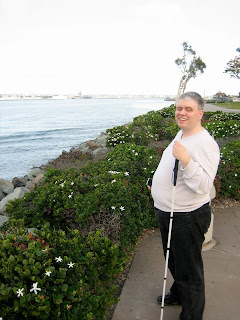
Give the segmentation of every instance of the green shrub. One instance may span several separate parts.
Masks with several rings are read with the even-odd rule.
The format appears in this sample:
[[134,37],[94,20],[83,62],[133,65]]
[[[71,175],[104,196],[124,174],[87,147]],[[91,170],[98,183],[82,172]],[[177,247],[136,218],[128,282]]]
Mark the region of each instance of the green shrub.
[[203,124],[203,125],[208,132],[215,138],[222,138],[234,136],[239,136],[240,132],[240,124],[239,120],[235,120],[221,121],[215,120],[217,121],[208,122],[207,124]]
[[112,283],[118,273],[122,270],[123,262],[118,249],[107,237],[101,237],[99,232],[90,234],[84,239],[77,230],[69,231],[67,236],[64,231],[50,229],[47,223],[40,232],[36,230],[34,236],[23,229],[11,229],[6,233],[2,233],[0,239],[0,313],[3,319],[57,319],[102,319],[107,310],[116,300],[114,296],[115,289]]
[[[48,168],[44,183],[23,198],[11,202],[7,207],[6,213],[10,216],[9,222],[4,224],[0,238],[0,315],[5,319],[59,318],[64,319],[102,319],[110,305],[115,302],[113,281],[122,269],[127,250],[131,245],[135,245],[143,229],[157,227],[151,196],[146,186],[147,177],[152,177],[158,163],[157,152],[145,145],[164,139],[170,140],[175,136],[179,129],[174,121],[175,105],[158,111],[153,111],[135,118],[132,124],[108,129],[110,136],[107,144],[115,147],[106,158],[96,162],[90,162],[79,169],[69,169],[64,171]],[[219,183],[218,192],[220,196],[228,196],[239,200],[239,179],[240,139],[224,146],[221,150],[221,159],[217,176]],[[239,134],[239,115],[220,112],[209,113],[204,113],[204,127],[216,138],[223,138]],[[39,229],[33,237],[23,227],[34,227]],[[39,290],[32,290],[34,282]]]
[[[148,177],[152,177],[158,163],[154,150],[141,146],[131,144],[119,145],[112,151],[108,154],[108,158],[95,163],[91,162],[83,167],[80,172],[75,169],[64,170],[48,169],[44,184],[31,193],[27,194],[23,199],[17,200],[8,205],[6,212],[10,217],[17,219],[23,219],[26,226],[39,228],[45,223],[49,221],[51,228],[61,229],[67,232],[68,228],[77,229],[83,234],[87,236],[89,230],[95,231],[101,229],[103,234],[119,245],[126,246],[136,242],[142,230],[155,225],[156,220],[153,214],[152,203],[149,198],[150,193],[146,186],[146,181]],[[109,227],[107,224],[108,220],[115,221]]]
[[124,144],[132,141],[133,136],[132,138],[133,131],[129,127],[122,125],[124,126],[117,126],[107,130],[106,132],[108,133],[110,137],[108,139],[106,143],[106,146],[114,146],[114,147],[118,144]]
[[175,115],[176,105],[174,104],[170,105],[172,106],[166,107],[164,108],[159,111],[160,115],[164,117],[165,118],[171,119],[175,119]]
[[221,121],[236,120],[240,120],[240,113],[231,113],[219,111],[215,111],[217,112],[205,112],[203,118],[203,119],[207,119],[209,121],[216,121],[214,120]]
[[239,200],[240,196],[239,182],[240,172],[240,140],[237,140],[227,144],[221,148],[221,159],[219,167],[217,176],[220,182],[220,187],[219,194],[220,196],[229,197]]
[[135,118],[131,124],[128,127],[124,126],[118,126],[107,130],[109,137],[106,144],[108,146],[115,146],[118,144],[133,143],[139,145],[148,145],[151,140],[158,141],[163,139],[167,139],[171,140],[175,136],[179,129],[175,123],[174,119],[175,115],[175,105],[170,105],[172,106],[156,111],[151,111],[144,115],[141,115]]
[[[152,177],[155,170],[158,164],[156,153],[153,149],[128,143],[123,145],[118,145],[108,154],[107,159],[101,161],[97,163],[90,163],[86,166],[82,168],[83,175],[90,175],[96,179],[96,198],[100,199],[101,203],[105,200],[106,205],[110,208],[115,207],[114,212],[118,211],[121,215],[121,242],[127,244],[136,242],[141,231],[145,228],[150,228],[156,225],[156,220],[153,214],[152,202],[150,198],[150,193],[146,186],[146,181],[148,177]],[[110,174],[110,180],[106,183],[105,177],[103,172]],[[125,207],[123,211],[119,212],[121,206]]]

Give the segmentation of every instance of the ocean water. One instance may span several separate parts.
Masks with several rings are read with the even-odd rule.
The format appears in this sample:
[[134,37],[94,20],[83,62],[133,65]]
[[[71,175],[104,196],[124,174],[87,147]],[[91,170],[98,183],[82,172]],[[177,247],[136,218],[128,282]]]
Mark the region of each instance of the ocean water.
[[40,166],[57,157],[61,154],[63,150],[67,151],[85,141],[96,138],[102,132],[109,128],[131,122],[135,116],[144,114],[152,110],[158,110],[171,105],[173,102],[165,101],[158,99],[68,99],[64,100],[22,100],[0,101],[0,177],[10,181],[15,177],[23,177],[31,168]]

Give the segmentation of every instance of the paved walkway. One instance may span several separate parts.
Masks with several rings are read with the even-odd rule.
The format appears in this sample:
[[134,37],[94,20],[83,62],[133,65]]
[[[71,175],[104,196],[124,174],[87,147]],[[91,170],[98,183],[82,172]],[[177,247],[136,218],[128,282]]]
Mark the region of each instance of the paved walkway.
[[[204,316],[204,320],[240,320],[240,203],[231,207],[224,209],[218,209],[214,215],[213,236],[216,241],[216,246],[210,250],[203,252],[203,256],[205,272],[206,302]],[[165,261],[162,250],[160,233],[157,228],[153,234],[144,239],[137,251],[132,264],[129,274],[122,291],[119,302],[116,307],[112,320],[156,320],[160,319],[160,306],[156,301],[156,297],[162,293],[162,286],[163,282]],[[181,306],[169,306],[164,308],[164,320],[177,320],[181,311]],[[168,272],[167,286],[166,291],[167,293],[171,285],[172,281],[170,273]]]

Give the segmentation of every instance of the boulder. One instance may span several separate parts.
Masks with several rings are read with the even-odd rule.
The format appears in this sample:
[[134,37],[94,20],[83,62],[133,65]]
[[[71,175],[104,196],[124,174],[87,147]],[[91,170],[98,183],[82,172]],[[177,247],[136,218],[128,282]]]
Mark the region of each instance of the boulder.
[[42,182],[44,181],[44,174],[42,173],[40,174],[38,174],[33,180],[33,182],[37,185],[38,185]]
[[86,147],[86,142],[81,143],[78,147],[77,145],[77,150],[83,151]]
[[93,150],[97,149],[98,147],[99,149],[99,145],[98,145],[92,140],[85,142],[79,145],[77,149],[83,153],[84,154],[88,153],[91,154],[92,154]]
[[0,201],[6,196],[0,189]]
[[6,216],[0,215],[0,225],[1,227],[3,223],[6,222],[9,218]]
[[6,208],[6,204],[7,206],[8,201],[17,199],[22,198],[25,194],[26,193],[31,191],[28,188],[24,187],[18,187],[10,194],[9,194],[4,198],[0,201],[0,213],[3,215]]
[[105,157],[110,150],[110,148],[104,147],[100,148],[99,148],[93,151],[92,156],[94,157],[92,158],[97,160],[102,158]]
[[44,174],[44,170],[40,168],[34,168],[30,170],[25,176],[25,178],[29,179],[27,180],[32,180],[39,174]]
[[16,177],[12,180],[12,182],[15,188],[20,187],[25,187],[27,182],[28,181],[24,178],[20,178]]
[[33,191],[35,189],[36,185],[34,181],[32,180],[30,181],[28,181],[26,185],[26,189],[27,188],[31,191]]
[[106,146],[106,142],[109,136],[107,133],[102,132],[97,138],[96,141],[101,147],[105,147]]
[[95,150],[99,148],[100,147],[98,143],[97,142],[93,140],[90,140],[86,142],[86,147],[90,149],[91,150]]
[[8,195],[9,194],[13,192],[14,191],[14,187],[13,183],[12,183],[5,179],[0,179],[0,189],[3,193]]

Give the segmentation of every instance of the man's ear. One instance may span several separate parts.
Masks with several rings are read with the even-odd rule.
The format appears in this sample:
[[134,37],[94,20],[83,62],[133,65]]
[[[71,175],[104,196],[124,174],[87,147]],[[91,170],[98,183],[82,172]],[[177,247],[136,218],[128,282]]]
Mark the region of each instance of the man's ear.
[[199,119],[201,120],[203,116],[204,112],[205,111],[201,110],[199,112],[199,117],[200,115]]

